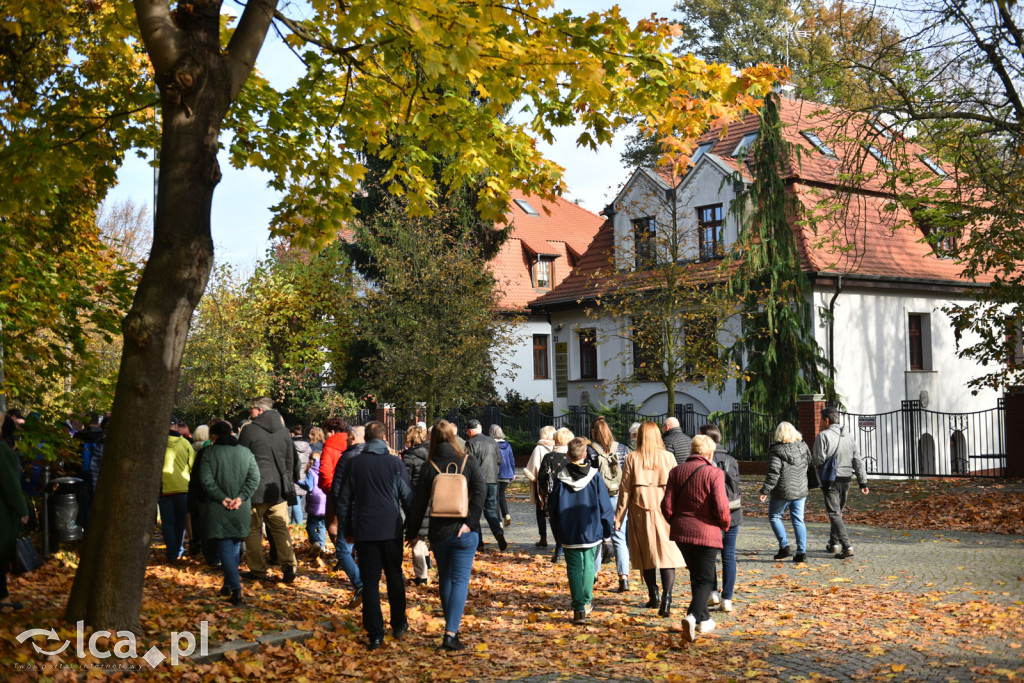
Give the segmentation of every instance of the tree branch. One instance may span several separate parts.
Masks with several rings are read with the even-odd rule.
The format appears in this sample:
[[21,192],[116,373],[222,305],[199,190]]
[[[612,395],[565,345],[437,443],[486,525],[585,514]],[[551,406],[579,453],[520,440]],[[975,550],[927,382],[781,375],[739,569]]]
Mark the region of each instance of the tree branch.
[[133,0],[140,33],[157,74],[171,71],[183,54],[183,34],[174,23],[167,0]]
[[247,4],[236,30],[229,43],[227,51],[227,61],[231,74],[230,100],[233,101],[238,95],[255,66],[256,59],[263,44],[276,10],[277,0],[250,0]]

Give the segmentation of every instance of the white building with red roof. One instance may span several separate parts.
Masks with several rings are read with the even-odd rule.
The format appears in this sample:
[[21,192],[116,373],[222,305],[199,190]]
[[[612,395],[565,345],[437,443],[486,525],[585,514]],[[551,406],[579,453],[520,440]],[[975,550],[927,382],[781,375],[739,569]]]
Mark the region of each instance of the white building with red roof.
[[[923,150],[880,123],[809,102],[782,99],[780,110],[786,140],[801,149],[800,160],[789,160],[784,172],[787,190],[796,198],[798,209],[792,220],[804,270],[812,283],[813,333],[835,368],[836,388],[848,410],[862,414],[899,410],[902,400],[918,400],[929,410],[955,412],[993,408],[1000,394],[992,389],[973,396],[966,382],[984,373],[972,361],[958,358],[956,333],[943,307],[951,303],[971,303],[971,291],[987,284],[963,279],[952,242],[935,249],[924,239],[927,226],[895,199],[896,195],[886,182],[897,167],[913,169],[921,182],[936,185],[950,182],[946,170]],[[578,266],[549,292],[530,301],[530,310],[537,316],[550,315],[555,373],[551,379],[556,413],[589,402],[631,402],[647,414],[663,413],[668,402],[662,384],[637,378],[626,395],[609,396],[610,379],[634,376],[631,344],[619,333],[624,321],[590,317],[583,312],[601,295],[613,291],[617,270],[635,267],[630,262],[636,235],[668,228],[664,198],[676,194],[687,260],[712,279],[719,257],[737,240],[738,226],[730,207],[750,175],[738,159],[758,134],[758,116],[716,127],[699,139],[689,172],[680,179],[648,169],[637,169],[605,212],[607,218],[580,257]],[[676,388],[675,405],[693,404],[697,412],[728,411],[738,398],[734,381],[720,394],[694,382]],[[853,183],[847,173],[852,167],[860,174]]]
[[488,265],[493,272],[500,297],[500,313],[515,316],[519,319],[513,331],[514,345],[493,358],[497,371],[496,388],[500,396],[512,389],[528,400],[549,401],[553,400],[553,359],[551,351],[551,326],[545,313],[531,312],[527,306],[529,302],[551,291],[565,281],[593,239],[603,221],[601,217],[563,198],[549,200],[512,192],[505,223],[512,226],[511,235]]

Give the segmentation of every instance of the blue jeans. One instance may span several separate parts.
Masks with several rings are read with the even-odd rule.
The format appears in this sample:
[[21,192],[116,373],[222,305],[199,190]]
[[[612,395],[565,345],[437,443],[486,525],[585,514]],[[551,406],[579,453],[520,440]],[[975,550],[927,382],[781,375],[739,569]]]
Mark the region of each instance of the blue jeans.
[[440,599],[446,623],[446,632],[458,634],[468,595],[468,589],[474,560],[480,535],[476,532],[471,531],[458,536],[451,536],[432,545],[438,572],[438,586]]
[[304,520],[304,515],[305,497],[299,497],[297,504],[289,506],[289,516],[291,524],[302,524]]
[[353,545],[346,542],[340,530],[335,542],[336,548],[336,558],[353,585],[354,589],[358,589],[362,587],[361,573],[352,554]]
[[325,517],[322,515],[308,515],[306,524],[308,539],[312,545],[318,545],[322,548],[326,548],[326,542],[327,538]]
[[186,530],[187,503],[188,493],[178,493],[176,494],[162,495],[158,502],[162,526],[162,530],[167,547],[166,556],[169,561],[175,561],[184,554],[184,542]]
[[788,509],[790,513],[790,517],[797,544],[797,553],[806,553],[806,528],[804,524],[804,509],[806,498],[790,501],[773,498],[769,498],[769,521],[772,529],[779,543],[780,549],[789,545],[782,519],[784,512]]
[[[615,553],[616,569],[619,576],[628,576],[630,569],[630,559],[627,538],[627,530],[628,514],[623,517],[621,528],[618,532],[613,529],[612,536],[612,542]],[[613,510],[617,508],[618,495],[611,497],[611,506]]]
[[239,568],[242,539],[235,539],[225,538],[223,539],[213,539],[217,545],[217,551],[219,555],[224,576],[224,586],[230,590],[241,590]]
[[[731,526],[730,529],[723,534],[723,548],[721,552],[722,560],[722,584],[721,599],[732,599],[733,595],[737,571],[735,549],[739,526]],[[717,573],[716,571],[714,590],[718,591]]]

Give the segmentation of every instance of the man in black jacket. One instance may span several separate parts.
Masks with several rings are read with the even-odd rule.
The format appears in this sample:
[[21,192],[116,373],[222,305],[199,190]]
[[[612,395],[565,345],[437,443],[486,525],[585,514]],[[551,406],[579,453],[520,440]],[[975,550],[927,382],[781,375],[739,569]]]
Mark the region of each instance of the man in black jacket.
[[260,484],[252,498],[252,520],[249,537],[246,542],[246,554],[249,570],[246,577],[264,581],[267,577],[267,565],[262,546],[264,522],[272,539],[280,564],[284,567],[283,581],[290,584],[296,576],[296,560],[288,527],[289,517],[288,507],[295,499],[294,484],[299,480],[299,461],[289,432],[280,413],[273,409],[273,402],[268,396],[252,400],[250,411],[250,422],[243,427],[238,438],[238,443],[253,452],[260,471]]
[[500,448],[495,440],[482,433],[482,424],[476,419],[468,421],[467,432],[470,438],[467,444],[467,453],[476,460],[487,485],[487,493],[483,510],[483,514],[498,545],[500,550],[504,551],[507,547],[507,542],[504,536],[498,509],[498,476],[501,460]]
[[678,419],[674,417],[668,417],[663,424],[663,439],[665,448],[674,454],[677,465],[681,464],[689,458],[691,449],[691,438],[681,430]]
[[402,571],[403,547],[403,513],[408,515],[412,492],[404,465],[399,458],[391,454],[388,444],[383,440],[387,428],[380,422],[371,420],[365,427],[366,444],[361,454],[350,461],[345,469],[338,502],[339,534],[355,544],[359,569],[363,582],[362,609],[363,625],[367,632],[369,649],[377,649],[383,644],[384,624],[380,605],[379,584],[382,570],[386,580],[393,635],[399,639],[408,630],[404,577]]

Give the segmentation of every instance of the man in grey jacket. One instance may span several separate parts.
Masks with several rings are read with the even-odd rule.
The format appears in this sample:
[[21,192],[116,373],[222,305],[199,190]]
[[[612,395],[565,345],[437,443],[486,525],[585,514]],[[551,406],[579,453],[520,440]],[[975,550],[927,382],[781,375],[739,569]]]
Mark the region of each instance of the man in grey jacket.
[[487,487],[487,492],[483,512],[491,531],[497,542],[500,550],[504,551],[507,547],[498,510],[498,477],[501,461],[500,447],[494,439],[482,433],[482,424],[476,419],[468,421],[467,432],[470,437],[467,443],[467,451],[469,455],[475,458],[479,466]]
[[840,416],[838,410],[829,406],[820,412],[828,427],[817,436],[812,453],[811,464],[818,468],[829,458],[835,456],[835,481],[821,481],[826,511],[831,525],[830,536],[826,549],[829,553],[834,552],[839,544],[841,549],[835,558],[845,559],[853,556],[853,549],[843,519],[843,515],[851,480],[856,476],[862,494],[869,494],[864,466],[859,456],[857,445],[854,435],[846,431],[840,424]]

